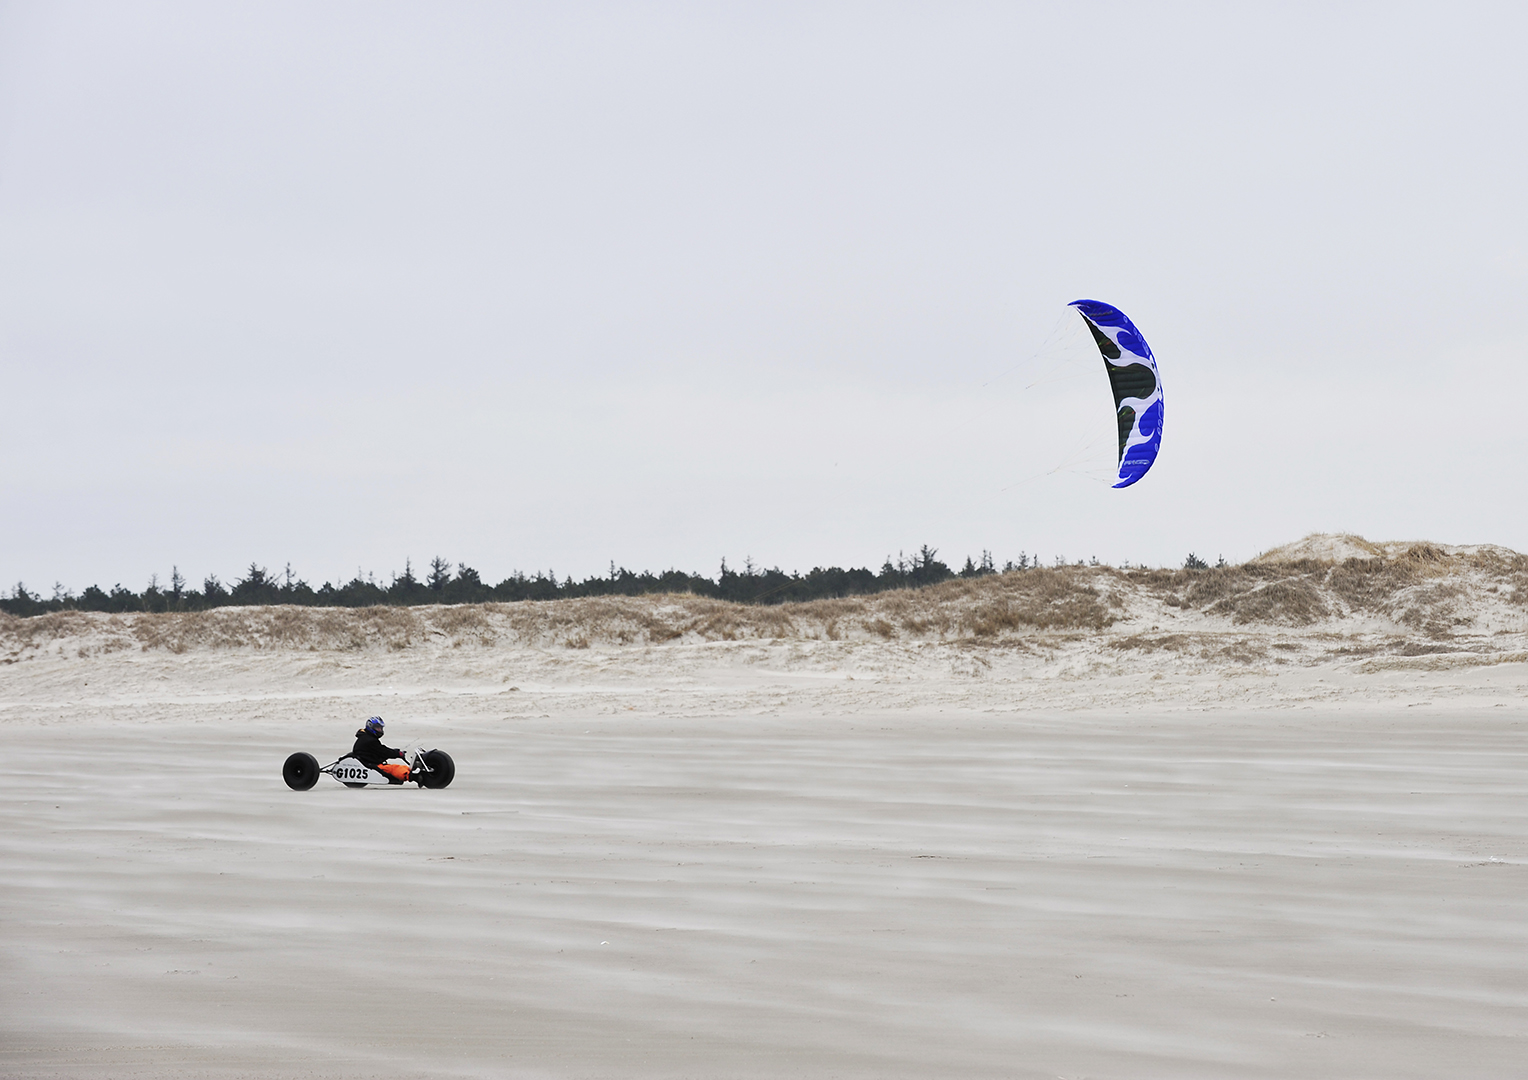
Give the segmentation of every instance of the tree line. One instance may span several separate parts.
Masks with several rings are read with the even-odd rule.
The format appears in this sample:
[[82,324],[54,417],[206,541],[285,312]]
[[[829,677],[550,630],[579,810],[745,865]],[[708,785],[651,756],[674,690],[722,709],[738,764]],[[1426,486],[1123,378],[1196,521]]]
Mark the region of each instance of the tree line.
[[806,573],[759,568],[749,558],[739,571],[722,562],[716,578],[676,570],[637,573],[611,564],[608,576],[559,579],[554,570],[527,574],[517,571],[495,585],[484,582],[476,569],[436,556],[423,578],[415,574],[411,561],[385,585],[360,574],[341,586],[326,582],[316,589],[293,574],[289,563],[280,574],[252,562],[242,577],[229,584],[210,574],[199,588],[191,587],[175,567],[167,584],[154,577],[141,593],[117,584],[107,591],[94,584],[77,595],[59,585],[48,599],[19,583],[0,602],[0,611],[23,617],[59,611],[136,612],[198,611],[227,606],[290,605],[321,607],[358,607],[532,601],[598,596],[684,593],[749,604],[770,604],[871,594],[888,590],[924,587],[956,578],[970,578],[1036,567],[1039,559],[1024,554],[998,568],[988,550],[975,560],[968,556],[958,572],[939,559],[937,549],[924,545],[910,556],[887,557],[879,572],[864,568],[817,567]]

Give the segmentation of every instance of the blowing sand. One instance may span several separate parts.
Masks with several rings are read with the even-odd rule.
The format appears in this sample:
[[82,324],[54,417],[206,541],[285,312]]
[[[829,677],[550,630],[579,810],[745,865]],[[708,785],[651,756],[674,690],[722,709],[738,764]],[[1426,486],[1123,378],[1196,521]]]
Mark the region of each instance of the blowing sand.
[[[202,616],[70,616],[0,623],[0,770],[0,1074],[9,1077],[783,1076],[1170,1077],[1528,1075],[1528,820],[1524,626],[1512,553],[1400,546],[1344,552],[1330,539],[1201,592],[1207,578],[1152,582],[1099,568],[817,607],[730,612],[686,598],[392,613],[224,611]],[[285,789],[279,763],[296,748],[332,761],[371,712],[387,717],[389,739],[447,748],[459,770],[447,791]],[[1102,625],[1077,624],[1081,588],[1100,598]],[[1367,565],[1363,592],[1339,575]],[[1045,627],[1044,605],[1074,613]]]

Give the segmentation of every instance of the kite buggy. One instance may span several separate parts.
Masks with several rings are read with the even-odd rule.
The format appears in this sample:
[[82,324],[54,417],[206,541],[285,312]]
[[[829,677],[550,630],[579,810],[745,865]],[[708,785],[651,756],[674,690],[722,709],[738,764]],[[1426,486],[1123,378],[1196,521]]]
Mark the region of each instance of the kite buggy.
[[396,786],[412,781],[420,787],[436,789],[447,787],[454,778],[454,762],[446,752],[438,749],[405,751],[385,746],[381,742],[384,726],[383,719],[373,716],[356,734],[353,751],[322,767],[313,755],[303,752],[292,753],[283,764],[283,780],[294,790],[310,790],[322,774],[329,774],[347,787]]

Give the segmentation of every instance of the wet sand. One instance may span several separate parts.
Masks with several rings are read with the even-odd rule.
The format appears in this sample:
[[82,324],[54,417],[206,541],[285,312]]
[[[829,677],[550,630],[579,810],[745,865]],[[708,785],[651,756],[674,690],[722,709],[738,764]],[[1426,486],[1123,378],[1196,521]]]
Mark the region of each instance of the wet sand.
[[1407,1077],[1528,1075],[1528,754],[1521,708],[1234,712],[937,714],[505,719],[460,715],[446,702],[416,718],[390,715],[389,736],[447,748],[459,769],[448,791],[285,789],[279,763],[294,748],[332,759],[349,742],[351,701],[320,722],[290,701],[116,707],[98,715],[8,714],[0,803],[0,1074],[9,1077],[779,1077]]

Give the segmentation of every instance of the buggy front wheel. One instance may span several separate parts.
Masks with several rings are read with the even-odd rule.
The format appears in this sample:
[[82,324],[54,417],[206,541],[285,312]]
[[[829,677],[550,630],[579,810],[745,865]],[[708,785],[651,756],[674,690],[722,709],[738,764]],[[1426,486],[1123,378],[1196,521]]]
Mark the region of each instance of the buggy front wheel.
[[423,755],[423,763],[430,770],[420,774],[417,779],[421,787],[439,789],[447,787],[453,781],[455,772],[453,759],[444,751],[438,749],[429,751]]

